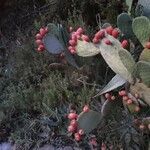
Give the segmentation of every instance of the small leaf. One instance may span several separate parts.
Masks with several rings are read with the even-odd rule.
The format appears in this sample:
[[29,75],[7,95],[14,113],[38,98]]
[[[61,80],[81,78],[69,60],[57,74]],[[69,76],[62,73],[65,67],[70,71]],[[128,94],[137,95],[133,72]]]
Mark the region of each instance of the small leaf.
[[103,94],[111,91],[121,86],[126,83],[126,80],[123,78],[118,74],[116,75],[115,75],[107,85],[101,90],[100,91],[96,96],[93,97],[96,97]]
[[84,129],[82,130],[86,133],[89,133],[94,129],[97,127],[101,120],[101,114],[98,112],[91,110],[88,112],[84,112],[80,113],[80,114],[77,121],[78,121],[79,130],[80,129]]
[[44,35],[43,42],[45,47],[48,52],[54,54],[60,54],[63,50],[64,52],[64,50],[63,46],[60,42],[56,37],[57,36],[53,36],[55,35],[49,33],[49,35],[48,33],[45,37]]

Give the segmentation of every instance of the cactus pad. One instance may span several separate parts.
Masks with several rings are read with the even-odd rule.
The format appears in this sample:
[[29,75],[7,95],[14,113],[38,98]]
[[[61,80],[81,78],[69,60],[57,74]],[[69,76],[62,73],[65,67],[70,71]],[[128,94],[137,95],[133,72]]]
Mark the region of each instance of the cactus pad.
[[95,111],[90,110],[89,112],[84,112],[80,113],[80,114],[77,121],[78,121],[79,130],[80,129],[84,129],[82,130],[86,133],[89,133],[94,129],[97,127],[101,120],[101,118],[102,118],[100,113]]
[[125,79],[130,82],[132,82],[132,71],[134,67],[135,63],[129,52],[122,48],[120,42],[116,39],[109,35],[105,36],[112,42],[112,45],[106,45],[103,41],[103,39],[100,45],[99,46],[101,53],[101,54],[105,60],[106,62],[113,71],[117,74],[118,74]]
[[49,33],[43,38],[43,42],[45,47],[48,52],[53,54],[57,54],[61,53],[64,49],[63,45],[62,45],[55,35]]
[[150,49],[144,49],[141,54],[139,60],[150,62]]
[[130,16],[126,13],[123,13],[119,15],[117,19],[117,25],[118,27],[125,36],[125,37],[130,38],[134,36],[134,34],[132,28],[132,20]]
[[132,25],[133,31],[143,46],[145,46],[145,44],[148,40],[149,42],[150,34],[150,21],[147,17],[143,16],[139,17],[136,17],[133,21]]

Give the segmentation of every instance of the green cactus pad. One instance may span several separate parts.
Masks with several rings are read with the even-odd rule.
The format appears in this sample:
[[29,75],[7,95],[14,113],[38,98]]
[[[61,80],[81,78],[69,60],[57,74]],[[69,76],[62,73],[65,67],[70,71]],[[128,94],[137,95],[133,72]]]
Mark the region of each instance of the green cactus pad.
[[130,38],[134,36],[134,34],[132,28],[132,19],[127,13],[124,13],[120,14],[117,18],[117,25],[118,27],[125,36],[125,37]]
[[[132,82],[132,71],[134,67],[135,63],[129,52],[122,48],[120,42],[116,39],[109,35],[105,36],[112,42],[112,45],[106,45],[103,41],[103,39],[100,45],[99,46],[101,53],[101,54],[105,60],[106,62],[113,71],[117,74],[118,74],[128,81],[131,82]],[[124,55],[124,59],[123,57],[122,55]]]
[[98,55],[96,54],[100,53],[100,51],[98,47],[92,43],[90,41],[90,43],[78,40],[76,48],[77,52],[78,55],[84,57],[88,57]]
[[144,49],[141,54],[139,60],[150,62],[150,49]]
[[100,122],[102,118],[100,113],[95,111],[90,110],[89,112],[84,112],[80,113],[80,114],[77,121],[78,121],[78,128],[80,129],[84,129],[82,130],[86,133],[89,133],[94,129],[97,127]]
[[133,31],[143,46],[145,46],[145,44],[148,40],[149,42],[150,34],[150,21],[147,17],[143,16],[139,17],[136,17],[133,21],[132,25]]
[[135,73],[138,79],[139,77],[145,85],[146,84],[149,88],[150,86],[150,62],[143,61],[139,61],[136,65],[136,73]]
[[142,99],[150,106],[150,88],[145,85],[144,83],[140,83],[137,81],[134,85],[130,85],[130,91],[132,94],[133,95],[138,93],[139,97]]

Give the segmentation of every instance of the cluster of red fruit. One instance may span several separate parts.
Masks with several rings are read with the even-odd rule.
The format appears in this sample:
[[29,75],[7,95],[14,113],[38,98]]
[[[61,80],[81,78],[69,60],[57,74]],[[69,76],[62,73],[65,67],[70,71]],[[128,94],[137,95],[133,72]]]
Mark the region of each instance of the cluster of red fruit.
[[[118,29],[116,28],[114,28],[111,26],[107,27],[106,29],[102,29],[100,30],[95,34],[93,39],[92,40],[93,43],[96,44],[98,44],[103,38],[104,43],[108,45],[112,45],[111,41],[109,39],[105,38],[105,35],[106,33],[114,37],[114,38],[118,38],[118,37],[120,33]],[[86,42],[90,42],[90,40],[89,36],[88,36],[84,34],[83,35],[84,31],[80,26],[76,31],[77,32],[72,32],[73,30],[71,26],[69,30],[71,33],[72,31],[71,35],[71,39],[69,41],[69,45],[68,50],[73,54],[77,53],[76,52],[76,48],[75,48],[77,44],[77,40],[82,40]],[[121,43],[121,44],[123,48],[127,48],[128,44],[128,41],[127,40],[123,40]]]
[[145,44],[145,48],[150,49],[150,42],[148,42]]
[[44,28],[40,28],[39,33],[37,33],[35,37],[36,39],[35,43],[36,43],[38,47],[37,50],[37,51],[41,52],[45,50],[45,48],[42,40],[43,38],[46,34],[47,32],[48,34],[48,28],[46,27]]
[[[102,29],[96,33],[92,41],[93,41],[94,44],[98,44],[103,38],[104,43],[108,45],[112,45],[111,41],[109,39],[105,38],[105,33],[106,33],[114,37],[114,38],[118,38],[120,33],[118,28],[114,28],[111,26],[107,27],[106,29]],[[123,48],[127,48],[128,44],[128,41],[127,40],[123,40],[121,43],[121,44]]]
[[[78,124],[77,120],[78,116],[75,110],[71,110],[69,114],[68,113],[68,118],[70,121],[68,128],[68,132],[75,134],[74,135],[74,137],[76,141],[80,141],[81,140],[83,135],[84,135],[84,133],[83,129],[78,129]],[[85,105],[83,109],[83,112],[88,112],[89,110],[89,109],[88,105]]]
[[72,32],[71,35],[71,40],[70,38],[69,43],[70,47],[69,45],[68,50],[73,54],[77,53],[76,52],[76,48],[75,48],[77,44],[77,40],[81,39],[86,42],[89,42],[90,40],[88,36],[83,34],[84,32],[84,30],[80,27],[79,27],[76,32]]
[[[123,101],[128,105],[132,104],[133,103],[135,102],[130,98],[128,96],[127,92],[124,90],[120,91],[119,92],[119,96],[121,96]],[[140,111],[140,107],[139,106],[135,106],[135,107],[134,111],[137,112],[139,112]],[[139,98],[138,94],[136,94],[134,95],[137,100]]]

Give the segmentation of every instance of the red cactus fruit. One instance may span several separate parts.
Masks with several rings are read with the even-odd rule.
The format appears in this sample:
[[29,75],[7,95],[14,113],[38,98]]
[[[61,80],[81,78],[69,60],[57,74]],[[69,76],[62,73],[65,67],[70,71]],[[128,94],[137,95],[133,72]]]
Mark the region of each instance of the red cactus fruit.
[[68,127],[68,132],[74,132],[76,129],[74,126],[70,125]]
[[78,133],[82,136],[83,134],[84,136],[84,132],[83,129],[79,129]]
[[44,45],[39,45],[38,49],[36,50],[40,52],[41,52],[45,50],[45,49]]
[[75,140],[77,141],[81,141],[81,135],[79,133],[75,133],[74,136]]
[[134,95],[137,100],[139,98],[139,94],[137,93],[134,94]]
[[104,41],[105,44],[108,45],[112,45],[111,41],[109,39],[105,38]]
[[108,93],[106,93],[105,96],[106,99],[110,99],[111,97],[112,96]]
[[86,35],[82,35],[81,38],[83,41],[89,42],[90,40],[88,36]]
[[72,121],[71,119],[70,125],[75,126],[73,127],[77,127],[77,122],[74,118]]
[[76,46],[76,44],[77,44],[75,40],[69,40],[69,44],[72,46]]
[[127,100],[127,105],[129,105],[133,103],[134,102],[130,99]]
[[37,33],[39,34],[36,34],[36,39],[39,40],[37,39],[42,39],[42,38],[41,34]]
[[114,38],[118,38],[119,34],[119,32],[117,28],[115,28],[114,30],[113,28],[112,35]]
[[69,28],[69,32],[72,32],[73,31],[73,27],[70,26]]
[[102,39],[105,35],[105,31],[106,30],[102,29],[95,34],[95,38],[100,39]]
[[44,28],[40,28],[40,33],[42,37],[46,34],[46,32]]
[[135,112],[139,112],[140,111],[140,107],[138,106],[136,106],[134,110]]
[[94,44],[97,44],[101,41],[99,39],[95,38],[92,40]]
[[77,37],[74,33],[71,37],[72,40],[77,41]]
[[122,96],[126,96],[127,94],[125,90],[121,90],[120,92],[119,90],[119,95]]
[[114,100],[117,98],[115,96],[110,96],[112,97],[109,99]]
[[73,120],[73,119],[77,119],[77,116],[79,116],[75,113],[69,113],[68,115],[68,119]]
[[128,96],[124,96],[122,97],[123,101],[126,101],[130,98]]
[[101,150],[107,150],[106,144],[104,143],[102,143],[101,148]]
[[70,51],[71,54],[76,54],[76,50],[73,46],[72,49]]
[[42,40],[39,39],[35,41],[37,45],[42,45],[43,44]]
[[83,34],[84,30],[80,27],[79,27],[76,32],[79,36],[80,35]]
[[138,127],[142,130],[146,129],[145,128],[145,125],[143,124],[142,124]]
[[128,46],[128,41],[127,40],[123,40],[121,43],[121,45],[123,48],[127,48]]
[[90,110],[88,105],[85,105],[83,109],[83,112],[88,112]]
[[145,44],[145,48],[146,48],[150,49],[150,42],[148,42]]
[[44,30],[45,30],[45,34],[48,33],[49,29],[48,31],[48,27],[45,27]]
[[110,26],[106,28],[106,32],[111,35],[112,35],[113,28],[114,27]]

